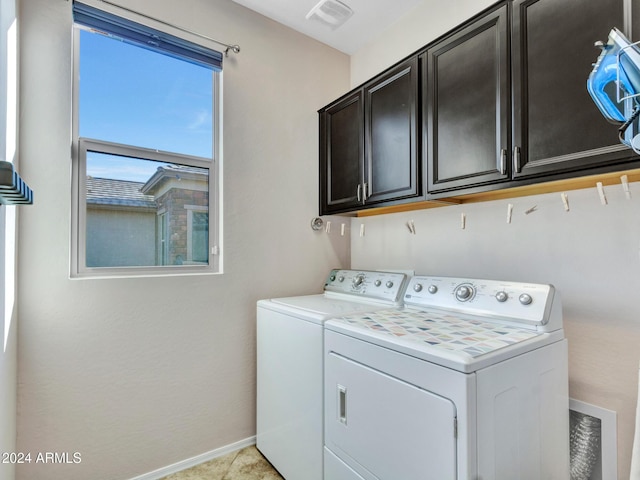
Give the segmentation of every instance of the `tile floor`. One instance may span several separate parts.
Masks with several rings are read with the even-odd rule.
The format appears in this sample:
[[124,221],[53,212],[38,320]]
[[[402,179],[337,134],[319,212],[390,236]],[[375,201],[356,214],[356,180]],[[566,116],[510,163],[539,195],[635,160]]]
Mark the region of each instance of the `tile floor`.
[[235,452],[230,453],[199,465],[165,477],[161,480],[285,480],[278,473],[260,453],[255,446],[250,446]]

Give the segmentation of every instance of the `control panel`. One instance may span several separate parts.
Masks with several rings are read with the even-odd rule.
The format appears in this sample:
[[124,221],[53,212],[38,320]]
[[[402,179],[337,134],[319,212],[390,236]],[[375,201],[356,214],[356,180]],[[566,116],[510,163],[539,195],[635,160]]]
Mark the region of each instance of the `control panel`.
[[551,318],[554,300],[558,300],[553,285],[537,284],[445,277],[415,276],[410,279],[404,297],[405,305],[452,310],[471,315],[477,315],[532,325],[546,325]]
[[324,288],[326,292],[333,292],[366,297],[397,303],[402,302],[402,299],[408,279],[407,275],[402,273],[375,271],[335,269],[330,272],[325,284]]

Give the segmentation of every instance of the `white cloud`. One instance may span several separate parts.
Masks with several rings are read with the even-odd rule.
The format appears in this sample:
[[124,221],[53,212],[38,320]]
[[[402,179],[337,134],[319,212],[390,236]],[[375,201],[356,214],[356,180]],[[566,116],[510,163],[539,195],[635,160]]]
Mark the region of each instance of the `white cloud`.
[[196,130],[203,126],[203,125],[207,125],[211,123],[210,113],[205,110],[200,110],[202,111],[197,112],[195,117],[192,121],[188,126],[188,130]]

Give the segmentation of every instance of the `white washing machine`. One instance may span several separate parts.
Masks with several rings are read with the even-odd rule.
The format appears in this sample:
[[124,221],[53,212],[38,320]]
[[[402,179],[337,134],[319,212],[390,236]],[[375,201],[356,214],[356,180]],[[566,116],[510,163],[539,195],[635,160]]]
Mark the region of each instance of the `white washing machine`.
[[264,300],[257,302],[257,447],[286,480],[323,480],[323,324],[329,318],[357,312],[366,312],[401,305],[408,278],[402,273],[343,270],[332,270],[325,283],[323,294]]
[[454,278],[417,276],[410,280],[404,298],[405,308],[350,315],[325,322],[325,480],[569,480],[569,471],[567,343],[563,333],[560,297],[552,286],[546,285]]

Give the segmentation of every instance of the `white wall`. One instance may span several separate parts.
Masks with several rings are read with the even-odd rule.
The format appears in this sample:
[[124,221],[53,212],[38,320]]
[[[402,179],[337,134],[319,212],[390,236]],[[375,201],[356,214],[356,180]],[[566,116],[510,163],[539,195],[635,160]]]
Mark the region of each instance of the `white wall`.
[[355,53],[351,58],[351,86],[356,87],[400,60],[420,49],[425,45],[496,2],[492,0],[458,0],[452,1],[424,0],[422,4],[401,19],[380,35],[366,47]]
[[22,0],[21,144],[24,174],[35,191],[36,204],[23,211],[20,235],[20,315],[18,373],[18,450],[37,452],[81,452],[82,463],[75,465],[31,465],[18,468],[17,478],[33,480],[127,479],[255,435],[255,301],[264,297],[319,292],[329,267],[349,265],[349,238],[314,233],[308,224],[318,209],[318,131],[316,110],[349,89],[349,58],[226,0],[196,0],[172,1],[120,0],[122,5],[241,46],[242,52],[224,59],[224,275],[214,276],[69,281],[71,90],[71,2],[60,0]]
[[[0,452],[16,452],[16,392],[17,348],[16,317],[14,308],[15,286],[15,244],[16,206],[0,206]],[[15,0],[0,0],[0,160],[16,161],[17,123],[16,113],[17,79],[17,30]],[[10,480],[14,479],[15,467],[10,463],[0,463],[0,478]]]
[[[555,284],[563,297],[565,329],[569,341],[570,379],[570,396],[617,412],[618,442],[618,479],[628,479],[637,393],[637,373],[640,356],[640,322],[638,300],[640,265],[640,184],[632,184],[633,200],[625,200],[620,187],[607,189],[609,205],[601,206],[595,188],[569,193],[571,212],[565,212],[559,194],[552,194],[508,200],[352,220],[352,232],[359,232],[360,222],[365,224],[365,237],[352,236],[352,268],[411,268],[422,274],[519,280]],[[427,2],[383,35],[374,44],[352,56],[352,85],[359,84],[490,4],[486,2],[464,1],[438,2],[438,9],[429,8]],[[512,224],[506,224],[507,203],[515,204]],[[409,235],[405,222],[415,220],[417,235]],[[460,229],[460,213],[466,213],[466,229]],[[522,213],[536,204],[538,210],[528,216]]]

